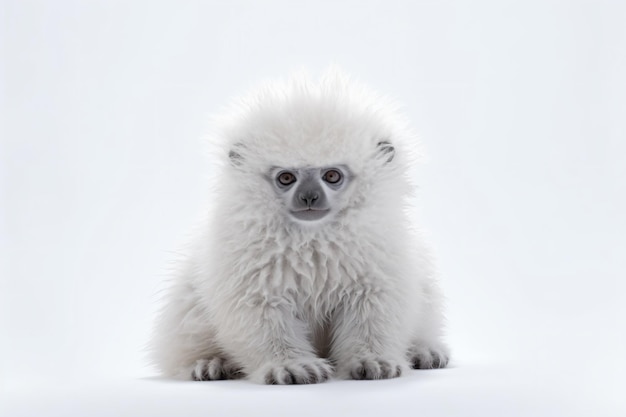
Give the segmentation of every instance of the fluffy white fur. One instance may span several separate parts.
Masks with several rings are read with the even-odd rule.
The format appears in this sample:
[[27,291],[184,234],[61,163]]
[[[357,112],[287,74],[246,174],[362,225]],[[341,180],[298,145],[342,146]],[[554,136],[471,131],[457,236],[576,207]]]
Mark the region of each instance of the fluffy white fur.
[[[445,367],[449,357],[442,339],[442,306],[427,249],[421,244],[406,212],[407,200],[413,189],[407,174],[416,145],[415,139],[389,102],[333,71],[316,83],[301,74],[286,82],[269,83],[240,102],[225,116],[216,119],[213,140],[218,146],[219,174],[214,178],[213,207],[189,248],[186,258],[166,296],[166,304],[158,320],[152,346],[154,362],[165,375],[203,380],[245,377],[257,382],[282,384],[322,382],[329,377],[363,379],[392,378],[412,368]],[[308,224],[291,219],[272,187],[268,174],[273,167],[335,166],[347,165],[353,174],[351,184],[335,203],[337,209],[330,218]],[[389,142],[394,148],[393,158],[380,150],[379,142]]]

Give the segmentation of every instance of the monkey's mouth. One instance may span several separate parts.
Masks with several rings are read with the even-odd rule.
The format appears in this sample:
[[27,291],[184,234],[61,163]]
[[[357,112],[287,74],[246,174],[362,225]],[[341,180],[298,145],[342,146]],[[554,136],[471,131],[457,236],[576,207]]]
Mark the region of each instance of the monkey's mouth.
[[326,216],[330,211],[329,209],[315,209],[309,208],[304,210],[292,211],[290,212],[293,217],[299,220],[306,221],[312,221],[319,220]]

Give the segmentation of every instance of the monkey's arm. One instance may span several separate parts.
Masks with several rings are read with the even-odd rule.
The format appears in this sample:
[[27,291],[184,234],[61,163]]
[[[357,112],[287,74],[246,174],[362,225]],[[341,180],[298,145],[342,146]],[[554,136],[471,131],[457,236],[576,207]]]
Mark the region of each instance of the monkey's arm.
[[396,294],[379,287],[371,287],[356,284],[350,291],[346,291],[346,297],[333,316],[333,345],[330,357],[340,365],[337,371],[339,377],[358,379],[385,379],[400,376],[403,370],[408,369],[408,363],[405,356],[406,336],[406,330],[403,321],[402,313],[404,309],[401,301]]
[[270,384],[297,384],[322,382],[330,377],[333,370],[326,360],[317,357],[309,337],[310,332],[305,323],[296,316],[293,300],[289,300],[282,296],[270,296],[261,293],[255,294],[247,293],[245,298],[237,301],[233,308],[218,307],[216,311],[231,311],[218,318],[221,322],[219,337],[225,350],[242,365],[245,373],[256,382]]

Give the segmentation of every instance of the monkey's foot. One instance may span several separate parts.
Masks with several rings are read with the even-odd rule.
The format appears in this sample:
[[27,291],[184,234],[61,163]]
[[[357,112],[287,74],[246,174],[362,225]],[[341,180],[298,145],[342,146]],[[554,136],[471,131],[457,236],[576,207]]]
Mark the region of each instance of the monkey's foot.
[[444,346],[436,347],[414,346],[409,351],[409,356],[412,369],[425,369],[442,368],[446,367],[449,361],[449,355],[448,350]]
[[241,372],[241,368],[237,366],[230,361],[217,356],[209,359],[203,359],[197,360],[192,370],[191,376],[193,380],[198,381],[216,380],[235,379],[241,378],[245,375]]
[[265,367],[261,370],[265,383],[274,385],[309,384],[324,382],[331,376],[333,370],[330,364],[325,360],[320,358],[310,359],[306,358],[292,361],[278,365],[270,365]]
[[402,372],[402,366],[400,362],[395,360],[380,358],[374,358],[370,359],[364,359],[352,361],[348,366],[349,375],[352,379],[359,380],[390,379],[400,376]]

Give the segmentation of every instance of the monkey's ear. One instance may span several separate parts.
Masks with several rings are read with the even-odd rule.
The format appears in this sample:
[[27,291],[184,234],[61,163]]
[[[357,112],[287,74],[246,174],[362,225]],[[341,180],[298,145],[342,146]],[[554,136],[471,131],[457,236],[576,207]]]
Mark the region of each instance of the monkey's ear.
[[231,164],[236,167],[240,167],[243,163],[244,159],[242,155],[241,150],[243,149],[243,145],[241,143],[237,143],[233,145],[228,154],[229,159]]
[[381,141],[377,143],[377,151],[380,156],[386,157],[386,163],[388,163],[392,161],[395,155],[395,148],[391,143],[391,142],[384,140],[386,141]]

